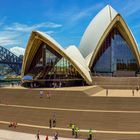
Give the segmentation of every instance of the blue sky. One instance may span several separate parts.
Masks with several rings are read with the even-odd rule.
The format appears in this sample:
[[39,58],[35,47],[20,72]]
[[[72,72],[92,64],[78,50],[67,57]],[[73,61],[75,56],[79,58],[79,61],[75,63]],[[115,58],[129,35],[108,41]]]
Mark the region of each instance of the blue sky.
[[49,34],[51,36],[57,41],[64,47],[75,44],[77,46],[79,46],[80,40],[85,30],[89,23],[98,12],[105,6],[109,4],[121,14],[132,31],[140,47],[140,1],[138,0],[100,0],[0,0],[0,45],[7,48],[11,48],[16,46],[25,48],[30,34],[32,30],[39,30]]

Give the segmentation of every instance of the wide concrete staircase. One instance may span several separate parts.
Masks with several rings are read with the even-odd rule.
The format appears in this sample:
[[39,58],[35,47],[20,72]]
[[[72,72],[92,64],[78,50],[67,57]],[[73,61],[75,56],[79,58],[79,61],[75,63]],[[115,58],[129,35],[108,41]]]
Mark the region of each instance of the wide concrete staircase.
[[[103,97],[89,96],[85,94],[85,90],[92,90],[92,87],[85,89],[83,93],[82,90],[77,90],[72,87],[72,90],[66,89],[55,90],[50,90],[51,98],[52,99],[48,99],[46,94],[41,98],[39,98],[39,89],[15,89],[17,88],[10,89],[2,88],[0,95],[1,103],[11,105],[31,106],[35,107],[52,108],[50,109],[32,109],[20,107],[20,108],[16,107],[2,106],[0,108],[0,121],[8,121],[15,120],[19,123],[26,124],[42,126],[48,126],[50,117],[55,113],[57,120],[57,127],[63,128],[67,128],[69,123],[74,122],[81,129],[87,129],[92,128],[96,130],[100,130],[123,131],[140,131],[140,120],[139,118],[140,114],[135,112],[127,113],[122,111],[140,111],[140,98],[121,97]],[[94,138],[97,140],[117,140],[127,140],[139,140],[140,136],[127,134],[126,135],[114,134],[94,133]],[[15,129],[11,130],[31,133],[37,132],[39,128],[35,128],[25,127],[20,126]],[[62,136],[67,137],[71,137],[71,130],[70,132],[62,130],[57,132]],[[49,135],[53,135],[55,131],[54,129],[47,129],[42,128],[40,132],[46,134],[46,130]],[[8,125],[4,125],[0,124],[1,129],[10,129]],[[87,133],[80,133],[80,138],[87,138]],[[66,109],[74,109],[74,111],[59,110],[55,110],[55,108]],[[47,93],[49,89],[44,89]],[[109,111],[117,111],[115,112],[107,112]],[[79,110],[86,110],[84,111],[77,111]],[[93,86],[93,90],[94,88],[97,86]],[[121,111],[123,112],[116,112]]]
[[93,77],[93,85],[97,85],[103,88],[116,89],[135,89],[139,87],[140,85],[140,77],[102,77],[98,76],[100,77]]

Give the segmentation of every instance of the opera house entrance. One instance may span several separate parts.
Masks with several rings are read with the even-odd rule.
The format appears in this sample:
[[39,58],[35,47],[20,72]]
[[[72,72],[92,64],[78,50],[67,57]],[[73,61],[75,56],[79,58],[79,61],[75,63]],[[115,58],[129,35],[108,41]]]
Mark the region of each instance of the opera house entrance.
[[34,83],[39,84],[40,84],[40,86],[54,87],[69,86],[73,85],[78,86],[85,84],[83,79],[78,72],[69,61],[62,56],[46,44],[44,43],[42,43],[37,51],[31,64],[29,70],[29,74],[34,76]]

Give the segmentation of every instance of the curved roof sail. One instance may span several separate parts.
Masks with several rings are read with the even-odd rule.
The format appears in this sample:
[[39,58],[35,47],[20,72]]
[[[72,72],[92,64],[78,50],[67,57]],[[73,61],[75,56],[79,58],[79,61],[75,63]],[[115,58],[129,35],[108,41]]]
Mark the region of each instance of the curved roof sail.
[[[35,55],[36,54],[39,47],[42,42],[46,43],[50,47],[58,53],[65,58],[70,61],[73,66],[79,73],[87,83],[88,84],[90,85],[92,82],[92,80],[90,76],[90,71],[88,67],[86,66],[85,65],[85,61],[80,54],[79,50],[74,47],[71,48],[75,48],[73,50],[69,48],[66,50],[65,50],[53,39],[50,36],[39,31],[33,31],[31,34],[30,39],[29,39],[25,53],[25,54],[22,67],[22,74],[23,76],[27,74],[30,66],[32,62]],[[78,52],[75,55],[74,51]],[[79,62],[78,60],[79,58]],[[74,59],[75,58],[77,59]]]
[[123,19],[120,14],[109,5],[108,5],[100,11],[91,22],[87,28],[81,40],[79,49],[82,54],[86,60],[87,64],[89,67],[90,68],[93,63],[97,53],[103,42],[113,27],[117,26],[117,27],[124,38],[131,47],[131,49],[133,52],[133,53],[137,60],[137,62],[140,66],[140,58],[137,44],[132,33]]
[[81,69],[83,73],[87,76],[90,82],[92,82],[91,75],[90,74],[90,70],[87,65],[85,60],[80,52],[76,46],[72,45],[68,47],[65,51],[65,52],[67,55],[67,57],[68,55],[70,59],[71,58],[76,65],[77,65],[79,69]]

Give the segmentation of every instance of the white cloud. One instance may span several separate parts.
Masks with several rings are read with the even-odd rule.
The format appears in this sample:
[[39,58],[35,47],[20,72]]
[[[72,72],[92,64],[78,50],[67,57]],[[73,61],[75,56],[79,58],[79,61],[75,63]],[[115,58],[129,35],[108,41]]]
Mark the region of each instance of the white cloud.
[[71,21],[74,22],[78,21],[83,18],[89,16],[94,13],[95,13],[95,11],[103,7],[105,5],[103,3],[99,3],[97,4],[92,6],[84,9],[83,10],[79,9],[80,10],[76,13],[73,13],[73,16],[71,16]]
[[18,38],[20,34],[16,32],[6,31],[1,31],[0,34],[0,45],[3,46],[13,45],[17,45],[21,42],[18,40],[15,39]]
[[[140,11],[140,7],[139,0],[132,0],[134,1],[128,0],[128,2],[125,2],[124,0],[124,7],[120,10],[122,14],[123,12],[124,14],[124,16],[128,17],[133,15],[137,12]],[[137,16],[137,15],[136,14],[136,16]],[[131,18],[132,18],[132,17],[131,16]]]
[[45,33],[50,35],[54,33],[54,31],[50,31],[52,30],[44,32]]
[[60,24],[55,23],[51,22],[44,22],[37,24],[30,25],[26,24],[16,23],[18,22],[14,23],[10,24],[12,25],[6,25],[6,27],[3,23],[4,19],[2,20],[0,20],[1,31],[0,34],[0,45],[3,46],[23,46],[25,45],[29,35],[31,31],[36,30],[41,30],[47,33],[48,34],[52,34],[54,33],[53,29],[56,28],[62,27],[62,25]]
[[18,56],[23,55],[24,55],[25,51],[25,48],[19,47],[18,46],[10,48],[10,51],[16,55]]
[[2,46],[6,46],[11,45],[9,46],[13,45],[17,45],[18,44],[17,40],[8,39],[4,39],[0,41],[0,45]]
[[6,26],[4,29],[4,30],[11,31],[26,32],[32,32],[30,31],[42,28],[58,28],[63,26],[61,24],[57,24],[52,22],[44,22],[42,23],[30,25],[18,23],[14,23],[10,26]]

